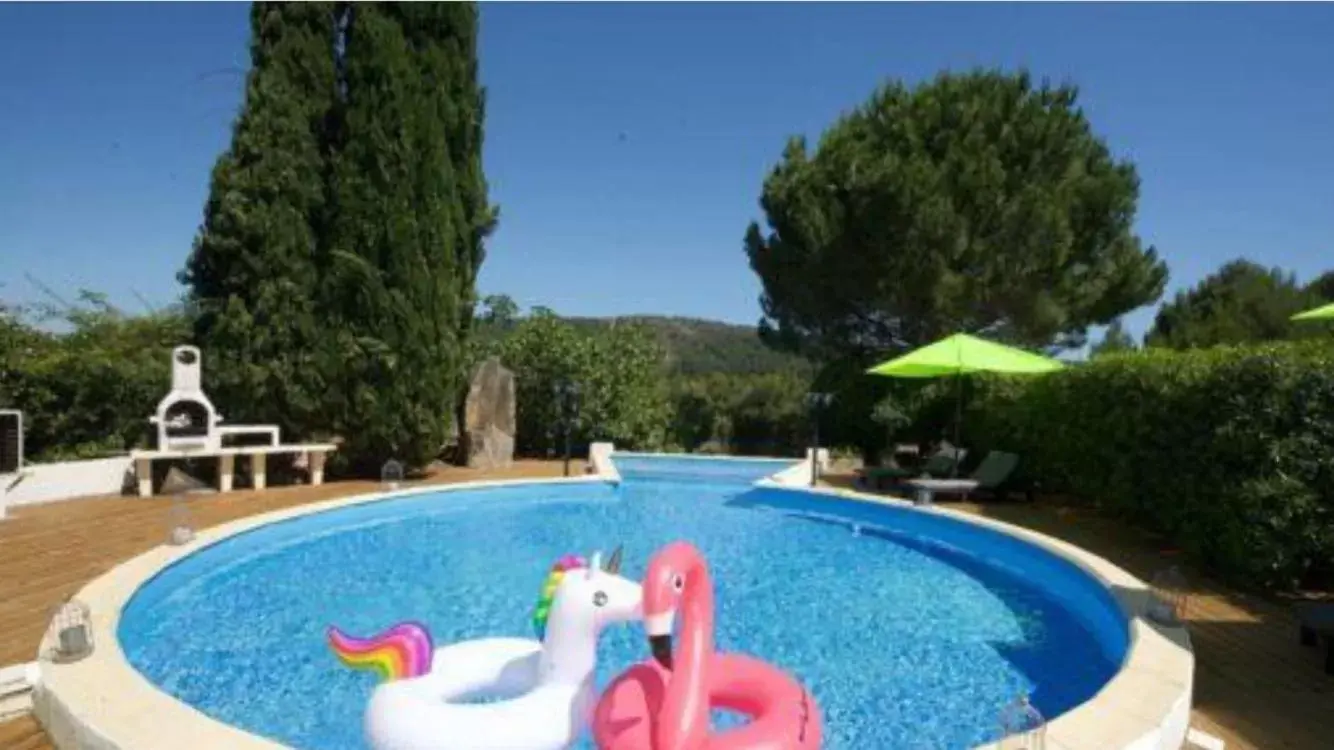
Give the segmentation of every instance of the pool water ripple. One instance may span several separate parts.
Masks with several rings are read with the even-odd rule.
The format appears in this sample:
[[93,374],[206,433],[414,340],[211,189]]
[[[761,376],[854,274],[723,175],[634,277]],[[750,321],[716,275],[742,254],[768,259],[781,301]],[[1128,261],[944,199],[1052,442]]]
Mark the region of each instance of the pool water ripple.
[[[1063,712],[1091,696],[1116,670],[1081,621],[1029,581],[927,545],[896,543],[894,533],[853,535],[848,527],[728,504],[747,487],[735,482],[695,483],[634,479],[632,474],[612,501],[552,500],[539,488],[494,491],[454,513],[447,493],[393,522],[355,524],[335,535],[315,526],[308,537],[228,561],[225,543],[200,555],[216,555],[222,572],[148,584],[155,595],[133,600],[122,621],[119,638],[132,664],[167,692],[220,720],[304,750],[362,749],[361,715],[376,679],[342,667],[325,647],[324,631],[332,623],[353,634],[369,634],[408,618],[426,622],[438,644],[486,636],[532,637],[530,614],[548,567],[561,554],[625,546],[625,575],[638,577],[651,551],[673,539],[687,539],[705,551],[716,583],[718,649],[752,653],[800,676],[824,710],[827,749],[966,748],[995,738],[1000,708],[1027,689],[1047,716]],[[600,645],[599,684],[646,655],[642,629],[632,626],[609,630]],[[719,725],[735,724],[736,717],[716,717]]]

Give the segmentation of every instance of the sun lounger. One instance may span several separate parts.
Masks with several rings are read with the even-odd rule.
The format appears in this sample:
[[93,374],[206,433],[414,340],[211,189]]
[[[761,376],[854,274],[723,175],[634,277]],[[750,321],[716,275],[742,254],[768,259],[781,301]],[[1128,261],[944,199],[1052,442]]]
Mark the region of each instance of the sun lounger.
[[946,479],[924,478],[909,478],[902,482],[913,490],[917,504],[926,504],[932,502],[936,494],[954,494],[966,496],[980,489],[995,490],[1007,481],[1018,465],[1019,458],[1016,454],[992,451],[984,459],[974,472],[971,478]]
[[870,467],[862,470],[859,484],[870,490],[886,489],[888,485],[898,485],[910,477],[939,478],[949,477],[955,472],[955,463],[961,463],[967,455],[967,450],[950,447],[936,452],[925,461],[921,467],[915,470],[897,466],[881,467]]

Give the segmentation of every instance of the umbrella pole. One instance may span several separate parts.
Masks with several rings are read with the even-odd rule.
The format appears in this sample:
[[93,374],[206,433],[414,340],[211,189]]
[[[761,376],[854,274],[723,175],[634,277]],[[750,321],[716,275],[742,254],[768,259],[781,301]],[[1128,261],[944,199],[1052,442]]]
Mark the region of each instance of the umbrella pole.
[[954,428],[954,446],[955,450],[954,459],[952,463],[952,478],[958,478],[959,462],[958,457],[960,449],[960,428],[962,417],[962,385],[963,373],[956,373],[956,416]]

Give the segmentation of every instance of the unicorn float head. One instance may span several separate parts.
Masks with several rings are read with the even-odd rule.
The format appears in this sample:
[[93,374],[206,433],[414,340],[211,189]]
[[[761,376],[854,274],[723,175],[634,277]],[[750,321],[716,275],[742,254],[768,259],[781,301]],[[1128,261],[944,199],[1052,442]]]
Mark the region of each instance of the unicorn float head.
[[599,553],[594,553],[591,560],[572,555],[563,556],[551,568],[534,610],[533,623],[537,637],[543,645],[540,671],[543,679],[564,682],[580,682],[591,677],[596,665],[597,638],[607,625],[642,619],[642,588],[640,584],[619,576],[623,548],[618,547],[604,566]]
[[[642,589],[640,583],[619,576],[622,550],[619,546],[604,565],[600,553],[594,553],[590,560],[577,555],[564,555],[553,564],[542,586],[532,619],[541,650],[538,682],[577,684],[590,678],[595,670],[597,639],[606,625],[637,620],[642,617]],[[427,628],[419,622],[407,621],[369,638],[355,638],[332,626],[327,633],[330,647],[341,662],[350,667],[375,671],[386,682],[418,678],[430,673],[436,649]]]

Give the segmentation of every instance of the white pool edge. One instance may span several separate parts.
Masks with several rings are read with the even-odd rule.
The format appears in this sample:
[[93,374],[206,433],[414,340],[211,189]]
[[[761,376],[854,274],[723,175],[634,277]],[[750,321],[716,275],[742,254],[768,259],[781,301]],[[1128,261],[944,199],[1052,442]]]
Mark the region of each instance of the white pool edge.
[[[607,483],[609,476],[590,475],[572,478],[482,481],[363,494],[284,509],[242,519],[201,531],[191,543],[180,546],[159,546],[120,565],[86,585],[76,596],[90,608],[95,651],[80,662],[61,664],[40,660],[41,678],[33,693],[34,712],[57,748],[87,750],[262,750],[278,750],[287,747],[211,718],[157,688],[128,662],[116,637],[121,613],[136,591],[158,573],[189,554],[260,526],[340,508],[414,495],[522,485],[572,483]],[[802,491],[938,514],[1007,533],[1070,560],[1113,591],[1130,622],[1130,642],[1120,671],[1092,698],[1048,724],[1045,739],[1050,750],[1178,750],[1189,725],[1194,662],[1188,635],[1184,629],[1160,629],[1137,616],[1148,593],[1145,584],[1111,563],[1063,541],[1011,525],[937,507],[916,507],[905,501],[842,490],[805,487]],[[994,750],[998,743],[978,750]],[[764,480],[761,485],[782,486]]]

